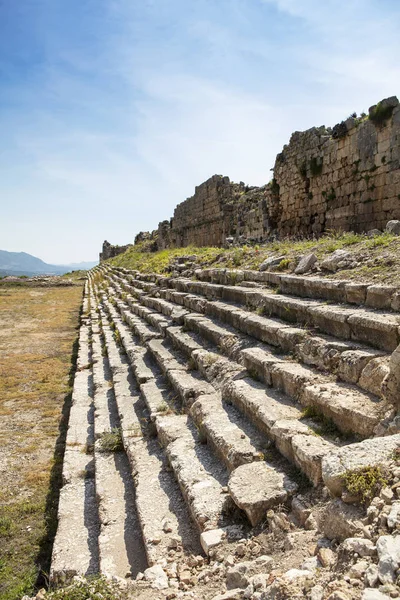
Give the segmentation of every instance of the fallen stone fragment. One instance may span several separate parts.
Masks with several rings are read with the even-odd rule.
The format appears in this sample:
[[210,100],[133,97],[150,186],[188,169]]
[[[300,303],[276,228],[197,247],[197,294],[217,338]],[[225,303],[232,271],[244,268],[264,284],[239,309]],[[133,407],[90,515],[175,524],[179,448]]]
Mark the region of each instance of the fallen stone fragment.
[[350,569],[348,573],[349,577],[353,579],[362,579],[369,565],[369,563],[365,560],[361,560],[363,561],[359,561],[353,565]]
[[204,531],[200,536],[200,542],[204,552],[208,555],[210,550],[221,544],[226,537],[226,532],[222,529],[213,529],[215,530]]
[[360,520],[363,516],[363,512],[360,508],[353,505],[349,505],[338,499],[335,499],[328,503],[324,511],[318,514],[318,519],[319,527],[326,537],[332,540],[335,539],[339,541],[343,541],[347,538],[359,535],[362,531],[363,526]]
[[232,472],[228,484],[229,491],[234,501],[238,507],[245,511],[252,525],[254,526],[261,522],[265,517],[268,509],[278,504],[286,502],[289,496],[295,493],[298,487],[296,483],[291,480],[283,473],[269,466],[264,462],[254,462],[249,464],[241,465]]
[[361,600],[390,600],[390,596],[387,595],[379,591],[379,590],[367,588],[368,589],[365,589],[361,598]]
[[313,577],[313,573],[311,571],[304,569],[297,569],[293,568],[284,573],[283,578],[290,581],[293,581],[300,578],[304,578],[308,579]]
[[365,573],[364,580],[365,585],[369,587],[373,587],[377,584],[378,580],[378,569],[377,565],[373,564],[370,564]]
[[315,254],[311,253],[302,257],[294,271],[295,274],[303,274],[307,272],[312,269],[312,268],[318,260]]
[[278,266],[279,266],[280,262],[286,258],[285,256],[280,256],[278,257],[270,257],[265,260],[261,264],[259,268],[259,271],[266,271],[270,269],[272,269],[272,270]]
[[310,600],[322,600],[324,593],[324,588],[320,585],[316,585],[311,589],[310,594]]
[[396,580],[396,572],[400,565],[400,536],[392,536],[388,535],[386,536],[381,536],[377,541],[376,547],[378,554],[379,561],[378,566],[378,576],[381,583],[394,583]]
[[354,552],[358,554],[363,557],[367,556],[371,556],[375,555],[377,550],[372,541],[368,539],[364,538],[349,538],[344,541],[341,548],[347,552]]
[[400,501],[395,501],[392,505],[390,512],[387,518],[387,524],[390,530],[391,529],[400,529]]
[[400,220],[390,220],[386,225],[385,231],[394,235],[400,235]]
[[318,553],[317,556],[319,560],[323,567],[328,567],[332,565],[335,561],[336,560],[336,556],[334,552],[329,548],[323,548],[325,547],[318,549]]
[[151,587],[155,589],[159,589],[159,590],[168,588],[168,578],[162,567],[159,565],[154,565],[144,571],[144,577],[146,581],[150,582]]
[[328,596],[327,600],[351,600],[351,597],[343,591],[337,590]]
[[321,263],[321,269],[329,271],[336,272],[339,267],[339,263],[350,260],[351,258],[351,254],[343,249],[336,250],[328,257]]
[[243,589],[233,589],[213,597],[212,600],[239,600],[244,597],[243,596]]
[[252,561],[248,561],[236,564],[236,565],[228,569],[226,577],[226,584],[228,589],[239,588],[245,588],[249,583],[250,578],[260,573],[268,573],[271,569],[273,565],[273,559],[266,555],[258,558]]

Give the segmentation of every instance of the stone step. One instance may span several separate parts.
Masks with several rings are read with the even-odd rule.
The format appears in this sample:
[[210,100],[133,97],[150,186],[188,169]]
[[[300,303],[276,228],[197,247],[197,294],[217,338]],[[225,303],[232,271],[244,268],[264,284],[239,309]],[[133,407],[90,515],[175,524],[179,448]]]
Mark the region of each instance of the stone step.
[[218,284],[233,285],[243,282],[256,282],[262,285],[268,285],[279,288],[282,293],[304,297],[329,300],[339,303],[365,305],[373,308],[399,310],[399,295],[398,290],[395,286],[363,283],[356,283],[346,280],[331,280],[325,277],[305,276],[289,274],[282,274],[275,272],[245,270],[245,271],[229,269],[205,269],[196,271],[196,277],[201,281],[207,281]]
[[[366,391],[381,397],[381,385],[389,369],[389,355],[351,341],[340,341],[335,338],[325,335],[311,335],[309,331],[299,328],[291,327],[282,321],[269,318],[245,311],[229,304],[220,302],[207,302],[202,308],[210,316],[231,326],[230,331],[225,333],[227,342],[230,343],[229,332],[233,336],[237,330],[276,347],[280,350],[292,353],[302,362],[316,367],[321,370],[327,370],[334,373],[345,382],[357,384]],[[215,322],[211,330],[202,319],[198,317],[197,326],[203,328],[203,336],[216,340],[219,333]],[[252,344],[239,335],[237,343],[233,345],[233,349],[240,349]],[[196,325],[196,316],[192,313],[183,318]],[[169,290],[162,290],[166,295],[170,296]],[[186,302],[190,295],[186,295],[182,300]],[[235,359],[239,359],[236,353]]]
[[96,494],[98,505],[100,523],[99,544],[100,572],[111,577],[118,577],[125,581],[127,575],[134,577],[147,567],[140,525],[136,510],[134,486],[128,459],[124,451],[106,453],[102,451],[101,440],[103,435],[121,427],[116,404],[111,371],[108,359],[103,350],[97,313],[92,307],[92,346],[95,422],[95,441],[94,449]]
[[354,433],[362,437],[370,437],[388,409],[387,403],[370,394],[363,392],[353,385],[337,382],[330,376],[325,376],[311,368],[295,362],[289,362],[272,354],[267,348],[247,348],[242,353],[244,364],[250,373],[255,373],[261,380],[286,394],[304,406],[315,408],[319,413],[332,420],[342,433]]
[[243,378],[227,382],[223,390],[223,397],[234,404],[240,411],[246,415],[255,426],[272,440],[282,455],[304,472],[313,484],[317,485],[321,479],[321,459],[335,448],[335,443],[315,434],[312,421],[302,420],[302,412],[292,404],[286,395],[268,388],[250,378]]
[[[75,575],[92,575],[99,572],[99,550],[98,545],[99,525],[94,475],[94,461],[93,454],[89,453],[94,442],[93,419],[92,379],[90,367],[91,356],[89,350],[89,319],[82,316],[79,337],[79,345],[76,374],[74,380],[62,475],[63,484],[60,493],[58,512],[58,525],[53,547],[50,574],[50,581],[55,584],[70,582]],[[86,285],[83,315],[87,314],[88,306],[87,295],[88,291]]]
[[121,427],[124,446],[128,456],[135,484],[136,494],[136,504],[149,566],[163,561],[168,552],[201,553],[198,537],[178,485],[166,462],[166,458],[156,440],[142,430],[148,418],[144,401],[129,366],[127,357],[120,354],[107,321],[104,316],[103,330],[107,345],[109,358],[112,370],[115,395]]
[[[332,420],[342,433],[354,433],[362,437],[370,437],[387,409],[386,403],[379,402],[377,398],[363,392],[351,385],[338,383],[331,378],[324,376],[310,368],[275,356],[267,346],[248,348],[252,340],[243,336],[238,336],[203,316],[189,314],[184,318],[186,327],[192,329],[205,337],[216,345],[232,358],[241,360],[251,374],[255,374],[268,385],[283,391],[304,406],[311,406],[326,417]],[[173,327],[166,330],[167,336],[189,356],[201,346],[178,327]],[[350,355],[353,359],[354,368],[357,372],[357,361],[362,365],[372,357],[367,351],[355,351]],[[347,372],[351,375],[352,364]],[[359,368],[359,377],[362,369]]]
[[223,402],[220,392],[206,395],[200,395],[190,408],[190,414],[200,433],[204,435],[216,454],[226,465],[230,471],[241,465],[256,461],[261,461],[265,458],[264,454],[270,445],[267,439],[248,423],[244,422],[243,415],[233,407]]
[[203,443],[195,428],[186,415],[157,416],[156,423],[159,438],[165,449],[170,464],[189,507],[193,518],[200,531],[219,528],[232,522],[232,515],[234,504],[227,490],[228,473],[223,465],[210,451],[207,445]]
[[317,328],[324,333],[345,339],[351,339],[363,342],[375,347],[391,352],[395,349],[400,340],[399,330],[400,316],[389,312],[376,311],[368,308],[354,307],[342,305],[326,304],[318,300],[279,294],[263,289],[253,290],[246,287],[211,284],[206,282],[169,278],[168,285],[179,292],[184,293],[198,294],[212,300],[219,299],[245,306],[250,309],[258,309],[264,311],[266,315],[275,316],[293,323],[300,323]]

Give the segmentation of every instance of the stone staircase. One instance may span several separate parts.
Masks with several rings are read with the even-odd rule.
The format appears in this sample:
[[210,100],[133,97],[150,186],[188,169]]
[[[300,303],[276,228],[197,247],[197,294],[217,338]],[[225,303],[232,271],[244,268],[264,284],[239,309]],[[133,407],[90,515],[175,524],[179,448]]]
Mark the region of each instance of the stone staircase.
[[[327,485],[333,495],[341,495],[337,469],[351,463],[351,449],[363,448],[364,441],[376,437],[377,455],[399,444],[392,422],[396,410],[382,397],[382,383],[389,371],[390,356],[400,342],[397,292],[394,288],[271,273],[212,269],[196,272],[196,280],[144,274],[104,264],[90,272],[85,291],[76,374],[65,454],[58,529],[53,552],[51,580],[62,583],[76,574],[104,573],[121,579],[134,578],[153,564],[166,567],[168,560],[209,551],[211,539],[238,539],[251,536],[271,508],[287,503],[307,485]],[[104,452],[103,441],[109,433],[121,438],[118,452]]]

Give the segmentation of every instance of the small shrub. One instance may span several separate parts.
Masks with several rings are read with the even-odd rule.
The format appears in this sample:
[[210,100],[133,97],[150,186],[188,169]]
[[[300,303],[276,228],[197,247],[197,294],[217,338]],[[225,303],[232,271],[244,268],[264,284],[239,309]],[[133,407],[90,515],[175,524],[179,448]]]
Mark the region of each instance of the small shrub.
[[368,466],[357,469],[348,471],[343,475],[343,483],[350,494],[360,497],[362,502],[366,503],[379,493],[381,489],[387,485],[387,480],[381,467],[379,466]]
[[336,199],[336,193],[333,187],[332,186],[330,190],[326,195],[326,199],[328,202]]
[[7,516],[0,516],[0,539],[3,538],[11,536],[11,534],[13,526],[13,520]]
[[110,432],[105,432],[101,435],[99,439],[100,451],[106,453],[112,453],[119,452],[123,450],[123,445],[121,429],[119,428],[112,428]]
[[380,101],[377,105],[371,108],[369,114],[369,118],[374,124],[379,125],[383,125],[387,119],[391,117],[394,107],[386,105],[381,102]]

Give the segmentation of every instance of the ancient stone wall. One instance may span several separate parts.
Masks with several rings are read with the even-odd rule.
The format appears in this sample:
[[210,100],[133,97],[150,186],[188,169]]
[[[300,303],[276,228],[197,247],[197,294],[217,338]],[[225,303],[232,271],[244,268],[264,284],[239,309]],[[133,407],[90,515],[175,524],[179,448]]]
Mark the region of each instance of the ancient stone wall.
[[238,184],[230,182],[229,178],[219,175],[215,175],[207,181],[196,187],[194,195],[178,205],[175,210],[173,218],[169,221],[164,221],[159,224],[157,244],[159,249],[170,247],[182,247],[190,245],[199,246],[220,246],[224,244],[227,238],[244,239],[254,241],[260,241],[266,237],[270,229],[268,221],[268,203],[267,198],[271,195],[270,186],[266,186],[259,188],[246,186],[242,182]]
[[103,243],[102,252],[98,254],[100,262],[109,259],[107,258],[112,258],[124,252],[133,245],[129,244],[124,246],[115,245],[111,245],[106,239]]
[[400,106],[396,97],[391,97],[370,108],[369,114],[358,118],[354,115],[331,129],[321,127],[293,133],[289,143],[276,158],[273,180],[268,184],[259,188],[233,183],[226,177],[217,174],[195,188],[194,195],[176,206],[172,219],[160,223],[157,230],[150,234],[139,234],[138,239],[149,235],[155,244],[148,249],[189,246],[224,246],[227,241],[262,242],[272,237],[320,235],[329,230],[362,232],[372,229],[383,229],[388,220],[400,218]]
[[313,128],[304,132],[294,132],[289,143],[277,157],[273,174],[279,187],[279,194],[277,210],[280,216],[277,225],[279,235],[300,235],[320,234],[328,230],[351,230],[360,232],[375,228],[382,229],[388,220],[400,218],[400,108],[397,98],[391,98],[370,109],[370,116],[363,119],[351,118],[335,127],[332,132],[323,128]]

